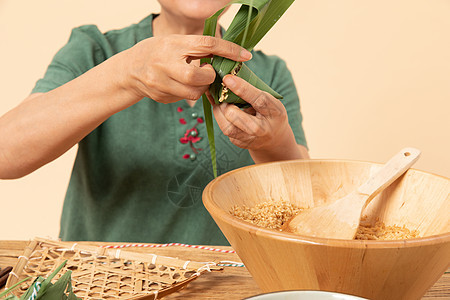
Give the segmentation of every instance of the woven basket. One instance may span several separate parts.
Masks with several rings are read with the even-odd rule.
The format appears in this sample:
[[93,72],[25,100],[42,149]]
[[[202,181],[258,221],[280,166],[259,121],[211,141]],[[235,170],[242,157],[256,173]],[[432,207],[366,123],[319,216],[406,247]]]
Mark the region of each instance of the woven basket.
[[[68,270],[72,270],[72,280],[73,290],[77,297],[84,299],[159,299],[184,287],[190,282],[199,277],[203,272],[223,269],[212,263],[202,263],[191,261],[186,261],[174,258],[114,249],[108,249],[95,246],[81,245],[74,243],[61,242],[37,238],[30,242],[9,276],[7,283],[7,288],[29,276],[35,278],[39,276],[45,277],[58,267],[66,259],[67,263],[61,272],[54,277],[55,281]],[[13,292],[17,296],[22,295],[29,287],[32,281],[30,279]]]

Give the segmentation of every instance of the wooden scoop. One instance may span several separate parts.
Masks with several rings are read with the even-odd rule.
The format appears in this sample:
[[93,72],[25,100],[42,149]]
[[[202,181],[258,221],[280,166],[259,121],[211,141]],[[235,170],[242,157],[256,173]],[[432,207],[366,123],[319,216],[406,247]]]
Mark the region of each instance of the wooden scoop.
[[420,155],[420,151],[413,148],[405,148],[393,157],[378,171],[356,190],[346,196],[326,205],[315,207],[301,212],[285,224],[282,229],[286,231],[301,235],[317,237],[343,239],[353,239],[356,233],[360,221],[361,213],[374,197],[387,187],[405,172],[416,162]]

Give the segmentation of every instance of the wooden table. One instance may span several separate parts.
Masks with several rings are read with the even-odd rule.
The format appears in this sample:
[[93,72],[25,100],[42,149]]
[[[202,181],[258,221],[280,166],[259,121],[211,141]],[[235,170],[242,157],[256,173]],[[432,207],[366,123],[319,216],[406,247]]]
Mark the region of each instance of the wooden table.
[[[245,267],[225,267],[223,272],[217,272],[205,273],[196,280],[192,282],[184,289],[169,296],[163,299],[242,299],[262,292],[257,286]],[[160,255],[201,262],[210,262],[229,261],[242,262],[236,254],[215,252],[206,250],[176,246],[161,248],[127,248],[127,251],[145,252]],[[24,249],[28,242],[26,241],[0,241],[0,267],[14,266],[17,260],[18,256],[22,255]],[[450,273],[446,272],[440,279],[425,295],[423,299],[450,299]],[[111,245],[106,243],[83,242],[83,243],[93,245]],[[216,248],[228,250],[233,250],[229,247],[220,246]]]

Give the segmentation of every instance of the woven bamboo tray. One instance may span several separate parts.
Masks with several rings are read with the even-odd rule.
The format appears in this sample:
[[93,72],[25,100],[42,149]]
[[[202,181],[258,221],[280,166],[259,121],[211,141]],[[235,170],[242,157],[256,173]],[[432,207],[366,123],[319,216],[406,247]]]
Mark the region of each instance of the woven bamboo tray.
[[[66,259],[67,263],[63,269],[54,279],[55,281],[68,270],[72,270],[72,280],[73,290],[77,297],[84,299],[159,299],[182,288],[205,272],[223,269],[212,263],[202,263],[191,261],[186,261],[175,258],[139,253],[117,249],[108,249],[95,246],[82,245],[37,238],[29,243],[24,252],[11,272],[6,285],[8,287],[27,277],[47,276]],[[22,295],[29,287],[33,280],[29,280],[21,285],[14,293],[17,297]]]

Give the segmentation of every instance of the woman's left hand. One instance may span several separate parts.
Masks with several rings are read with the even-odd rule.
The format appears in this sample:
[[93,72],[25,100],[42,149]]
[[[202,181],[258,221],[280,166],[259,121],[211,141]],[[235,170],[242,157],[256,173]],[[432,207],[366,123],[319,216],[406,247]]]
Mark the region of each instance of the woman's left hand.
[[295,159],[303,158],[300,149],[295,140],[293,132],[288,122],[288,116],[284,105],[277,99],[268,93],[258,89],[239,77],[231,75],[226,75],[223,80],[224,84],[233,92],[251,105],[253,107],[243,110],[232,104],[224,103],[218,105],[214,105],[213,109],[216,120],[223,133],[228,136],[231,142],[238,147],[248,149],[255,163],[265,162],[278,160]]

